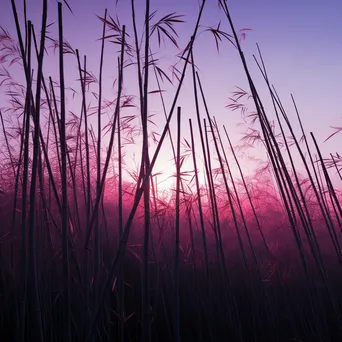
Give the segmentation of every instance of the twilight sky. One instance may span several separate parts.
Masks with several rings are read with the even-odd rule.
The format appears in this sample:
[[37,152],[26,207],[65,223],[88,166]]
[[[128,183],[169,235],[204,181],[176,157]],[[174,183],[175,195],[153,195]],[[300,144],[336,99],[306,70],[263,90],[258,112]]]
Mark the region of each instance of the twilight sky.
[[[273,113],[266,90],[252,56],[257,53],[256,42],[260,46],[272,84],[274,84],[290,117],[296,119],[290,98],[290,93],[294,94],[307,132],[313,131],[321,145],[323,153],[336,152],[341,140],[340,135],[323,144],[324,139],[333,132],[329,126],[341,126],[342,52],[342,21],[342,2],[335,0],[282,0],[230,0],[228,4],[236,29],[251,28],[242,44],[246,56],[254,79],[271,117]],[[246,79],[237,53],[228,41],[220,45],[220,54],[217,53],[214,38],[209,32],[203,32],[206,26],[216,26],[221,21],[221,29],[230,32],[227,22],[219,8],[216,0],[208,0],[204,13],[200,35],[195,45],[195,59],[205,91],[210,111],[217,119],[220,125],[225,124],[235,144],[238,143],[246,126],[236,126],[242,121],[238,112],[232,112],[225,107],[235,86],[248,90]],[[102,25],[95,15],[102,16],[106,7],[112,16],[119,16],[121,24],[127,24],[128,32],[132,34],[130,20],[130,0],[119,0],[117,7],[114,0],[69,0],[74,16],[65,8],[64,13],[64,35],[66,40],[83,55],[87,55],[90,69],[97,75],[99,67],[100,42],[95,40],[101,36]],[[178,43],[181,49],[185,47],[192,33],[199,6],[199,0],[151,0],[151,10],[157,10],[156,19],[171,12],[183,13],[185,22],[176,26],[179,37]],[[190,68],[178,104],[183,108],[183,136],[188,139],[188,117],[195,119]],[[105,97],[114,98],[112,84],[116,74],[116,52],[118,47],[106,42],[105,69]],[[156,38],[152,37],[152,49],[156,52],[161,64],[169,74],[168,67],[177,60],[174,56],[178,51],[168,43],[159,50]],[[150,111],[157,126],[156,131],[160,132],[164,122],[164,115],[161,111],[159,94],[152,94],[150,98]],[[8,30],[15,37],[10,0],[3,0],[0,15],[0,25]],[[27,0],[28,15],[39,32],[42,0]],[[74,56],[66,56],[66,72],[69,84],[78,89],[76,63]],[[125,88],[129,94],[136,92],[136,81],[134,69],[125,75]],[[58,66],[52,56],[45,64],[45,73],[58,79]],[[144,0],[136,0],[139,32],[141,36],[144,17]],[[57,18],[57,1],[49,0],[49,10],[48,23],[55,22]],[[157,169],[163,170],[166,161],[171,158],[166,144]],[[175,88],[165,85],[165,101],[169,109]],[[57,24],[51,27],[51,36],[57,39]],[[20,15],[22,20],[22,1],[16,1]],[[69,102],[69,109],[77,110],[79,104]],[[251,149],[247,154],[259,156],[258,149]],[[152,79],[150,91],[156,84]],[[249,101],[251,112],[253,107]],[[133,148],[129,152],[134,153]]]

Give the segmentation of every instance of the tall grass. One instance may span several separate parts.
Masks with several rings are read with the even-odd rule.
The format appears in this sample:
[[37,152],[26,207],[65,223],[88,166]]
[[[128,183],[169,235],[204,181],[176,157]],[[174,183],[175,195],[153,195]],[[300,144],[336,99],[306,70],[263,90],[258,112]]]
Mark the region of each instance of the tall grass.
[[[0,110],[1,135],[0,190],[0,263],[0,334],[7,341],[254,341],[338,341],[342,338],[341,323],[341,226],[342,214],[339,189],[333,185],[332,175],[335,170],[341,178],[338,153],[325,158],[313,133],[307,138],[294,98],[293,103],[302,137],[296,136],[292,122],[269,78],[260,50],[254,60],[266,85],[273,107],[271,111],[266,110],[250,71],[226,1],[218,1],[230,28],[230,33],[221,30],[220,25],[202,31],[213,34],[217,45],[226,41],[238,54],[249,86],[249,91],[239,90],[231,108],[242,108],[238,101],[250,97],[255,108],[251,123],[259,125],[248,138],[260,140],[267,156],[267,167],[252,177],[246,175],[237,148],[232,142],[225,125],[220,127],[207,102],[206,85],[202,83],[195,63],[199,32],[207,1],[201,2],[192,34],[173,68],[175,81],[160,65],[155,55],[164,40],[175,47],[179,44],[177,26],[183,19],[178,13],[171,13],[159,18],[149,1],[145,2],[143,27],[138,27],[136,1],[130,2],[132,33],[106,10],[100,19],[102,26],[98,79],[92,73],[86,56],[66,42],[64,28],[64,8],[72,9],[66,1],[58,3],[57,40],[50,37],[50,27],[47,23],[49,1],[43,0],[42,25],[38,39],[31,21],[27,19],[25,0],[23,30],[20,23],[15,0],[11,0],[17,40],[3,28],[0,38],[0,56],[2,63],[0,89],[4,89],[5,105]],[[155,166],[161,153],[168,153],[174,162],[174,184],[166,195],[161,189]],[[120,49],[109,65],[116,73],[115,95],[112,101],[105,100],[106,52],[110,40]],[[184,126],[184,111],[179,104],[179,97],[187,77],[192,87],[194,117]],[[159,133],[154,132],[149,99],[157,93],[166,119]],[[58,50],[58,81],[47,75],[48,41]],[[136,170],[130,169],[125,154],[132,142],[140,148],[140,162]],[[65,64],[70,61],[76,65],[76,90],[68,86]],[[174,85],[174,94],[168,110],[163,93],[163,81]],[[136,78],[137,96],[128,93],[126,78],[132,68]],[[11,77],[14,66],[22,67],[24,86]],[[80,106],[79,113],[69,112],[70,102]],[[138,115],[125,115],[132,107]],[[96,106],[89,104],[95,96]]]

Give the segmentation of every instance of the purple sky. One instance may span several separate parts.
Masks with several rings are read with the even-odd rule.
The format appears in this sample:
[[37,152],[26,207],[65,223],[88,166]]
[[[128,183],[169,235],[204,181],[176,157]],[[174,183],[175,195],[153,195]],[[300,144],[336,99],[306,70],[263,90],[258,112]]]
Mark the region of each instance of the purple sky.
[[[271,81],[276,87],[290,118],[295,118],[289,94],[294,93],[307,133],[313,130],[325,154],[338,151],[336,145],[342,141],[338,135],[323,145],[323,140],[334,131],[328,126],[339,126],[341,121],[340,111],[342,98],[340,94],[342,75],[342,23],[340,19],[342,14],[342,2],[334,0],[320,1],[316,0],[306,1],[289,0],[285,1],[263,0],[237,0],[228,2],[236,29],[251,28],[242,44],[254,79],[271,117],[273,113],[264,84],[251,55],[257,54],[256,43],[260,46]],[[235,144],[238,142],[245,127],[236,125],[242,121],[238,112],[232,112],[224,107],[236,85],[248,90],[246,79],[237,53],[229,43],[225,42],[220,47],[220,54],[217,53],[213,36],[204,32],[199,37],[195,46],[195,58],[205,90],[211,114],[215,116],[220,124],[225,124]],[[105,7],[113,17],[117,14],[122,24],[127,24],[129,33],[132,33],[130,23],[130,0],[119,0],[117,8],[114,0],[68,0],[76,16],[73,16],[65,7],[64,14],[64,37],[72,46],[88,56],[89,67],[97,76],[98,72],[100,42],[95,40],[101,36],[102,25],[95,15],[103,15]],[[177,25],[180,48],[184,48],[190,38],[199,7],[199,0],[151,0],[152,11],[158,9],[155,19],[172,12],[183,14],[186,22]],[[190,73],[188,73],[178,104],[182,106],[184,115],[183,135],[188,138],[188,117],[195,119]],[[203,17],[201,32],[208,26],[216,26],[221,19],[221,29],[230,32],[227,22],[219,8],[216,0],[208,0]],[[116,56],[114,52],[119,48],[108,43],[106,47],[105,68],[105,97],[113,97],[111,85],[116,74]],[[168,44],[159,50],[154,36],[152,48],[157,52],[162,66],[166,68],[177,60],[173,56],[179,51]],[[15,36],[10,1],[5,0],[0,15],[0,24]],[[28,16],[39,30],[42,0],[27,0]],[[150,113],[156,113],[154,119],[160,130],[164,122],[164,116],[160,111],[159,95],[153,94],[150,98]],[[66,71],[70,85],[77,86],[74,81],[77,77],[76,62],[74,56],[66,56]],[[134,70],[125,75],[125,87],[129,94],[137,91]],[[137,0],[136,4],[139,29],[141,35],[144,16],[143,0]],[[58,66],[51,58],[45,65],[45,74],[49,73],[54,77],[58,78]],[[49,23],[57,20],[57,1],[49,0]],[[166,146],[156,169],[162,169],[165,162],[171,157]],[[166,86],[165,100],[169,108],[175,88]],[[56,23],[51,29],[51,35],[57,39]],[[19,11],[22,20],[22,1],[16,1]],[[250,155],[259,155],[258,149],[248,151]],[[249,110],[254,110],[251,102]]]

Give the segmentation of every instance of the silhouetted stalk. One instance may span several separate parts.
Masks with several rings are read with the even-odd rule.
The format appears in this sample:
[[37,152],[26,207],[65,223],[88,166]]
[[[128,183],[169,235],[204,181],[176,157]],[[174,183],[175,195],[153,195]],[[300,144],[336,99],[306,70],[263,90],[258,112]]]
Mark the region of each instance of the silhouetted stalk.
[[199,183],[197,167],[196,154],[194,138],[192,124],[191,119],[189,119],[190,132],[191,136],[191,140],[192,154],[194,167],[197,196],[198,207],[200,220],[203,247],[205,266],[205,272],[208,284],[209,288],[210,286],[209,263],[206,234],[205,230],[203,212],[202,205],[200,188]]
[[[53,126],[55,142],[54,142],[56,147],[60,146],[59,145],[58,137],[60,136],[60,120],[59,116],[57,100],[55,91],[52,78],[50,77],[49,76],[50,92],[51,90],[52,100],[54,105],[55,113],[56,118],[53,121]],[[61,171],[61,157],[58,152],[57,155],[57,160],[60,173]],[[56,126],[57,123],[57,128]]]
[[[188,221],[189,229],[190,241],[193,266],[194,280],[196,284],[197,284],[196,278],[197,258],[197,253],[195,248],[194,235],[192,219],[192,212],[193,210],[191,200],[190,202],[190,199],[188,203],[185,203],[186,207],[186,214]],[[198,286],[197,286],[197,290],[198,290]],[[190,249],[189,245],[188,248]]]
[[80,80],[82,96],[82,104],[84,116],[84,127],[85,141],[86,163],[86,188],[87,194],[86,199],[87,197],[86,210],[86,216],[87,228],[90,220],[91,196],[90,172],[90,157],[89,148],[88,125],[87,109],[86,102],[86,90],[85,92],[86,83],[87,69],[86,62],[86,58],[84,55],[84,66],[82,70],[78,49],[76,49],[76,55],[78,64],[78,68]]
[[86,112],[84,110],[84,105],[82,100],[81,109],[79,123],[76,136],[75,156],[74,163],[74,172],[72,173],[76,174],[77,161],[78,151],[80,152],[80,161],[82,168],[81,166],[82,181],[83,189],[83,193],[85,197],[85,206],[87,206],[86,201],[85,180],[83,168],[83,162],[82,143],[82,135],[81,130],[83,118],[83,115],[86,115]]
[[[217,235],[217,242],[216,240],[218,251],[218,255],[222,269],[221,270],[225,275],[226,271],[226,263],[222,241],[220,217],[218,209],[217,199],[215,189],[214,179],[212,171],[211,156],[209,141],[207,128],[206,123],[206,119],[203,119],[203,126],[205,135],[206,151],[208,170],[208,179],[211,185],[211,196],[213,216],[213,223],[214,229]],[[209,188],[210,190],[210,185]]]
[[[39,245],[41,250],[41,255],[37,258],[41,261],[40,264],[46,269],[49,263],[46,255],[49,247],[51,249],[48,251],[53,253],[52,246],[53,246],[52,241],[49,222],[47,205],[45,191],[43,168],[42,153],[40,149],[39,155],[38,172],[40,203],[42,208],[39,210],[43,212],[42,218],[43,220],[41,227],[45,229],[42,229],[38,232],[41,236],[41,241],[39,241]],[[45,314],[48,305],[49,304],[47,299],[43,297],[42,309]],[[47,335],[47,331],[46,327],[48,319],[48,316],[42,315],[43,321],[44,331]],[[48,277],[45,277],[42,282],[42,288],[44,284],[46,287],[51,286],[50,278],[49,280]],[[43,337],[46,338],[46,335]],[[44,293],[44,289],[42,292]]]
[[144,342],[151,342],[151,328],[150,295],[149,253],[150,233],[150,175],[146,175],[150,165],[149,159],[148,142],[148,95],[149,73],[149,63],[150,19],[150,0],[146,0],[145,21],[145,45],[144,76],[143,99],[143,107],[141,110],[143,136],[142,159],[142,164],[144,168],[143,176],[145,179],[144,186],[144,242],[143,265],[142,306],[143,313],[142,318],[142,331],[143,335],[142,340]]
[[[144,93],[143,76],[141,62],[141,56],[139,44],[139,40],[137,27],[136,23],[135,4],[135,0],[131,0],[132,21],[133,27],[134,37],[135,49],[135,53],[137,64],[137,74],[139,94],[139,101],[141,114],[142,124],[145,125],[144,122]],[[145,164],[145,154],[144,156],[145,151],[143,146],[143,152],[142,150],[140,169],[138,183],[136,188],[140,188],[143,177]],[[145,12],[145,31],[146,29],[145,36],[149,31],[149,18],[146,22],[146,14]],[[145,57],[145,60],[148,56],[148,53]],[[143,139],[143,145],[144,143],[144,137]],[[146,52],[146,45],[145,50]],[[149,46],[148,47],[149,50]]]
[[[162,303],[163,301],[167,325],[170,336],[172,339],[172,334],[171,330],[170,321],[165,305],[165,295],[162,289],[159,290],[161,282],[165,282],[163,271],[162,273],[159,267],[158,269],[156,279],[156,285],[155,296],[154,301],[152,300],[155,304],[153,308],[152,307],[154,317],[157,317],[158,301],[159,294],[162,298]],[[158,247],[162,246],[161,247],[166,259],[168,270],[172,278],[172,271],[168,265],[164,244],[162,240],[161,232],[165,227],[162,225],[166,222],[161,222],[159,216],[159,212],[157,202],[157,179],[155,182],[152,177],[151,177],[151,188],[155,213],[155,216],[160,233],[158,243]],[[155,262],[158,266],[160,264],[156,252],[155,244],[153,240],[153,234],[151,234],[151,248]]]
[[23,0],[23,8],[24,20],[25,38],[25,59],[27,58],[28,48],[28,29],[27,12],[27,5],[26,0]]
[[[96,180],[97,188],[97,196],[101,196],[101,190],[100,186],[101,178],[101,145],[102,123],[101,119],[102,93],[103,64],[104,56],[105,35],[107,15],[107,8],[105,11],[104,18],[102,34],[101,45],[100,61],[99,72],[99,83],[98,98],[97,121],[97,181]],[[95,309],[98,295],[99,270],[100,264],[100,241],[99,220],[99,211],[97,211],[94,233],[94,265],[93,288],[93,306]]]
[[40,110],[41,90],[42,72],[45,47],[45,40],[47,16],[47,0],[43,0],[42,25],[41,33],[40,50],[38,61],[37,78],[36,97],[35,101],[36,105],[34,116],[34,129],[32,166],[31,177],[29,222],[29,239],[28,243],[29,247],[29,294],[31,303],[31,307],[33,319],[33,333],[34,339],[38,342],[43,342],[44,336],[42,322],[40,296],[37,275],[37,266],[35,237],[36,233],[36,214],[35,209],[37,174],[38,163],[39,145],[40,121]]
[[[193,164],[194,164],[195,180],[197,196],[198,209],[200,220],[201,231],[203,247],[204,257],[204,263],[206,282],[206,295],[210,304],[212,301],[212,297],[210,277],[209,264],[208,250],[207,245],[207,239],[205,230],[203,210],[201,198],[202,195],[199,183],[198,174],[198,170],[197,165],[195,144],[192,123],[191,119],[189,119],[189,123],[191,139],[191,145]],[[212,330],[214,329],[214,325],[215,319],[214,320],[212,309],[208,308],[209,314],[208,312],[210,323],[209,322],[210,330],[210,334],[212,334]],[[216,240],[216,245],[218,245],[217,242]]]
[[177,107],[177,143],[176,166],[176,211],[175,234],[175,241],[174,278],[174,342],[180,342],[180,325],[179,290],[179,262],[180,254],[179,256],[180,248],[180,190],[181,168],[180,152],[181,130],[181,107]]
[[[28,73],[29,76],[27,80],[26,89],[25,109],[24,113],[23,140],[23,170],[22,193],[21,223],[22,230],[21,231],[21,285],[19,296],[19,325],[21,328],[18,335],[18,341],[24,342],[25,338],[26,308],[27,276],[28,269],[27,262],[27,233],[28,219],[27,215],[28,199],[28,182],[29,160],[29,146],[30,124],[31,102],[31,80],[30,73]],[[28,40],[27,63],[27,68],[31,68],[31,40],[32,34],[30,20],[28,23]],[[18,169],[18,177],[20,172],[20,163]]]
[[201,145],[206,176],[208,184],[209,196],[211,208],[213,223],[213,227],[216,240],[216,244],[218,260],[219,264],[222,266],[223,261],[220,256],[222,251],[220,246],[221,244],[221,237],[220,230],[218,227],[219,222],[217,222],[217,217],[216,213],[217,211],[215,205],[215,195],[213,182],[210,176],[210,158],[207,154],[205,144],[202,125],[201,123],[199,107],[197,87],[196,84],[195,70],[194,66],[195,64],[194,60],[193,53],[191,53],[192,78],[193,84],[194,98],[196,111],[196,115],[198,127],[200,135]]
[[[118,111],[117,120],[118,134],[117,132],[118,146],[118,216],[119,236],[121,236],[123,231],[123,186],[122,163],[122,144],[121,135],[120,112],[120,108]],[[124,341],[124,332],[125,314],[124,289],[125,291],[124,282],[124,263],[122,262],[118,279],[118,283],[119,305],[118,304],[119,309],[118,340],[122,342]],[[118,70],[120,73],[120,60],[118,60]]]
[[64,287],[63,291],[64,303],[64,312],[63,339],[67,342],[71,342],[70,319],[70,295],[69,272],[69,250],[68,245],[69,233],[68,210],[68,202],[67,157],[66,129],[65,96],[64,67],[64,61],[63,50],[64,48],[63,29],[62,2],[58,2],[58,16],[59,38],[59,60],[60,82],[60,102],[61,106],[60,129],[60,139],[61,161],[61,175],[62,197],[62,238],[63,260],[63,269]]
[[[86,62],[86,58],[84,55],[84,68],[81,67],[80,58],[78,50],[76,48],[76,54],[78,65],[79,76],[80,80],[82,96],[82,108],[84,115],[84,129],[85,139],[86,179],[86,188],[85,186],[86,194],[86,233],[90,230],[91,200],[90,168],[89,138],[88,135],[88,120],[87,116],[86,95],[85,86],[86,88],[87,67]],[[89,274],[90,270],[89,261],[88,261],[90,252],[87,245],[85,249],[83,263],[83,268],[84,276],[83,276],[85,292],[85,319],[90,321],[90,276]],[[80,153],[82,154],[82,150]],[[90,234],[89,237],[90,240]]]
[[[82,185],[84,201],[84,206],[87,207],[87,198],[86,181],[86,177],[84,169],[84,162],[83,157],[84,159],[82,148],[82,140],[80,137],[79,141],[79,145],[78,146],[80,157],[81,175]],[[82,112],[83,114],[83,109]],[[79,134],[80,136],[80,133]]]

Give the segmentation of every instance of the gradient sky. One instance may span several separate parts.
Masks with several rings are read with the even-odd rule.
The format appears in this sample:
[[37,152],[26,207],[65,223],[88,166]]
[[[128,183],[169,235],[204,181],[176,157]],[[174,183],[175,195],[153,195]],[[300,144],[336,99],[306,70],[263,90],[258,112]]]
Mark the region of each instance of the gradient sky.
[[[289,0],[285,1],[263,0],[237,0],[228,2],[236,29],[251,28],[242,44],[254,79],[267,108],[271,110],[266,89],[251,55],[257,54],[256,43],[260,46],[271,81],[275,86],[290,117],[295,118],[289,93],[294,94],[307,132],[314,132],[324,154],[337,151],[342,137],[338,136],[323,144],[324,140],[334,131],[329,126],[342,126],[340,113],[342,101],[341,91],[342,69],[342,2],[335,0]],[[224,107],[236,85],[248,90],[246,79],[237,53],[231,45],[227,42],[220,46],[220,54],[216,52],[215,42],[211,34],[203,32],[199,37],[195,46],[195,58],[205,90],[211,114],[215,116],[220,124],[225,124],[228,129],[234,143],[238,143],[244,128],[236,125],[241,121],[239,112],[232,112]],[[88,56],[89,68],[98,73],[99,50],[100,42],[95,40],[101,36],[102,26],[95,14],[102,16],[106,7],[112,16],[118,15],[122,24],[127,24],[130,33],[130,0],[119,0],[117,7],[114,0],[69,0],[74,16],[68,10],[64,10],[64,37],[72,46]],[[192,33],[199,6],[199,0],[151,0],[152,11],[158,9],[157,17],[173,12],[184,15],[185,22],[177,26],[180,48],[184,48]],[[178,104],[183,107],[184,136],[188,138],[188,128],[187,121],[189,117],[195,119],[191,78],[187,77]],[[208,0],[203,17],[201,32],[208,26],[215,26],[222,20],[221,29],[230,32],[227,22],[219,8],[216,0]],[[105,96],[111,98],[111,85],[116,74],[116,58],[114,53],[119,47],[106,45],[105,68],[107,78],[104,82],[106,86]],[[3,0],[0,15],[0,24],[15,36],[10,0]],[[42,0],[27,0],[28,17],[39,31]],[[154,119],[160,130],[164,122],[164,116],[160,111],[159,95],[150,95],[150,113],[156,113]],[[178,51],[168,44],[159,51],[158,56],[166,67],[177,60],[173,57]],[[76,62],[73,57],[66,56],[66,72],[71,85],[77,78]],[[49,0],[49,23],[56,21],[57,15],[57,1]],[[143,0],[136,0],[140,34],[144,17]],[[46,63],[45,74],[49,72],[53,77],[58,77],[58,65],[51,61]],[[125,86],[127,90],[136,85],[133,80],[134,74],[128,73],[125,79]],[[168,109],[176,88],[168,87],[165,96]],[[163,169],[164,164],[171,156],[164,152],[156,169]],[[51,36],[57,38],[56,23],[51,29]],[[22,1],[16,1],[22,19]],[[258,149],[252,149],[249,154],[259,156]],[[155,52],[158,48],[154,37],[152,46]]]

